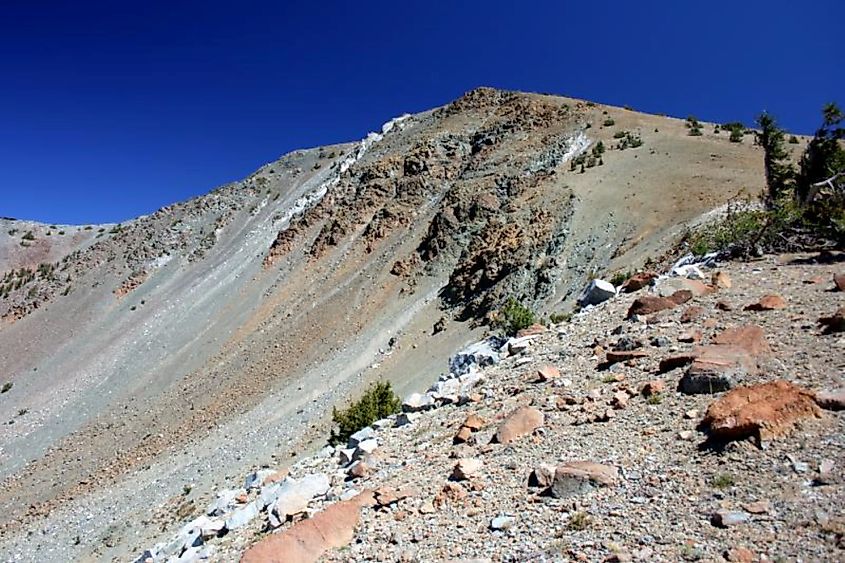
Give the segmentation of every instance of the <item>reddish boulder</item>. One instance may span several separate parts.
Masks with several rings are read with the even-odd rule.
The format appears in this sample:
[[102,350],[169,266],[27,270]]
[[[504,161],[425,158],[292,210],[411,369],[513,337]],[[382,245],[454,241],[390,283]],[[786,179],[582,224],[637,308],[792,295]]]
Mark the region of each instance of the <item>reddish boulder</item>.
[[523,436],[531,433],[544,424],[544,415],[538,409],[531,407],[520,407],[510,414],[499,427],[494,437],[494,441],[503,444],[507,444],[512,442]]
[[648,353],[642,350],[632,350],[628,351],[610,351],[606,352],[606,360],[605,365],[608,366],[616,363],[647,357]]
[[705,311],[703,307],[695,305],[693,305],[686,308],[681,315],[679,319],[681,323],[688,323],[703,315],[704,315]]
[[730,277],[727,273],[721,271],[717,271],[712,274],[711,279],[711,285],[716,288],[725,289],[730,289],[732,286],[732,281]]
[[637,291],[651,284],[652,281],[658,277],[654,272],[641,272],[633,275],[620,286],[620,291],[626,293]]
[[820,411],[811,392],[782,380],[733,389],[709,406],[702,422],[712,436],[721,439],[739,439],[752,436],[762,439],[787,433],[795,423],[801,419],[820,416]]
[[670,355],[661,360],[659,364],[659,372],[664,373],[689,364],[698,356],[697,352],[694,351],[690,352],[686,352]]
[[364,493],[354,499],[333,504],[313,517],[296,523],[285,532],[268,536],[248,549],[241,558],[241,563],[311,563],[319,560],[322,555],[329,550],[347,545],[354,538],[354,531],[359,521],[359,512],[366,499]]
[[660,311],[674,308],[678,303],[667,297],[648,296],[644,296],[638,298],[633,302],[628,311],[627,316],[629,319],[635,315],[642,316],[650,315]]
[[757,302],[746,306],[744,310],[753,311],[766,311],[784,309],[787,305],[786,301],[781,297],[777,295],[765,295]]
[[647,382],[642,386],[641,390],[641,394],[647,397],[650,396],[659,394],[665,391],[665,382],[661,380],[652,380]]
[[538,377],[541,382],[553,381],[560,377],[560,372],[555,366],[549,365],[545,365],[538,368],[537,373]]
[[845,307],[842,307],[829,317],[821,317],[818,322],[821,327],[823,327],[825,334],[829,334],[841,332],[845,332]]
[[[694,292],[689,290],[679,290],[670,295],[668,299],[672,301],[676,306],[688,302],[694,296]],[[689,281],[695,281],[693,280],[686,280]]]
[[762,328],[756,325],[745,325],[740,327],[730,328],[725,330],[713,338],[712,344],[737,346],[745,350],[752,356],[757,357],[770,354],[771,350],[765,337],[765,334]]
[[845,272],[842,273],[834,274],[833,279],[835,286],[838,291],[845,291]]

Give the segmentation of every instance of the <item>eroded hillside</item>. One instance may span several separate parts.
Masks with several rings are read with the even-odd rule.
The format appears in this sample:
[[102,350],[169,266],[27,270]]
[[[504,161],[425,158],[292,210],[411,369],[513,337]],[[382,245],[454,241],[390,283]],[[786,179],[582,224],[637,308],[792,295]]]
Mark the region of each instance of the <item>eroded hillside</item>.
[[393,120],[364,141],[294,152],[264,167],[245,180],[124,224],[73,229],[74,243],[56,243],[48,226],[26,225],[34,237],[22,245],[21,233],[0,232],[0,273],[17,272],[0,294],[0,363],[11,388],[0,396],[0,466],[4,556],[23,550],[41,560],[123,557],[154,535],[149,514],[173,499],[188,506],[244,463],[294,458],[321,445],[331,407],[372,379],[386,376],[402,392],[425,388],[451,353],[480,334],[476,324],[510,296],[544,312],[566,310],[591,274],[633,267],[662,252],[687,222],[743,191],[756,194],[763,187],[761,156],[748,139],[736,144],[706,125],[703,137],[690,137],[683,121],[557,97],[479,89],[442,108]]

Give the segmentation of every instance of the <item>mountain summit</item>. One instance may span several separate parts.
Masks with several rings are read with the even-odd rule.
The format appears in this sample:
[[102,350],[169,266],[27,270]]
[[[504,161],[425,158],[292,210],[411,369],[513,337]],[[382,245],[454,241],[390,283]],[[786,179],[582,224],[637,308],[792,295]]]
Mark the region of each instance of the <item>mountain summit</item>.
[[735,143],[708,123],[691,136],[686,121],[561,97],[479,88],[440,108],[392,119],[362,141],[296,151],[208,194],[117,225],[66,226],[0,219],[0,359],[7,387],[0,400],[0,461],[3,559],[24,549],[41,561],[126,558],[157,537],[156,512],[179,505],[188,513],[245,464],[288,463],[323,446],[332,409],[374,379],[388,379],[400,393],[423,390],[445,367],[448,356],[479,337],[504,304],[512,300],[545,314],[569,312],[579,292],[595,275],[632,270],[665,251],[687,225],[738,195],[759,193],[764,185],[761,153],[748,138]]

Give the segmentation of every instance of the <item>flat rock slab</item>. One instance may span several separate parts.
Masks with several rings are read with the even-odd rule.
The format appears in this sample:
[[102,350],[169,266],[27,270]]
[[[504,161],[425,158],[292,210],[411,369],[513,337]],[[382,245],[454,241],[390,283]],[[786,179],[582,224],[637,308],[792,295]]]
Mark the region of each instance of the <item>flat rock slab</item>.
[[836,411],[845,410],[845,388],[838,388],[840,389],[821,391],[815,394],[815,399],[817,404],[823,409]]
[[703,425],[713,437],[726,440],[739,439],[752,436],[763,439],[788,433],[794,424],[802,419],[820,416],[820,411],[811,392],[783,380],[734,389],[710,405],[702,421]]
[[319,560],[322,555],[329,550],[347,545],[354,538],[354,531],[359,521],[362,502],[360,495],[353,500],[337,502],[309,519],[300,521],[283,533],[271,535],[256,544],[246,551],[241,559],[241,563],[311,563]]
[[727,329],[715,336],[712,340],[712,344],[723,345],[730,345],[739,347],[745,350],[754,357],[758,357],[770,354],[771,350],[761,327],[751,324]]
[[553,481],[549,491],[553,497],[561,499],[581,495],[601,486],[610,486],[618,483],[618,471],[616,467],[587,461],[572,461],[559,466],[555,470]]
[[627,318],[631,318],[635,315],[642,316],[650,315],[665,310],[671,309],[688,301],[693,298],[693,293],[689,290],[680,290],[675,292],[668,296],[645,296],[637,298],[630,307],[627,314]]
[[611,365],[616,363],[648,357],[649,356],[648,352],[641,350],[633,350],[629,351],[608,351],[606,354],[606,365]]
[[494,437],[495,441],[502,444],[506,444],[510,443],[542,426],[544,422],[544,415],[538,409],[531,407],[520,407],[508,416],[505,420],[499,427]]
[[695,357],[679,383],[679,391],[688,394],[701,394],[725,391],[734,387],[750,374],[757,374],[757,362],[744,348],[728,345],[710,345],[697,347],[693,352]]
[[766,311],[777,310],[786,308],[787,304],[783,298],[777,295],[765,295],[757,302],[746,306],[744,310],[753,311]]

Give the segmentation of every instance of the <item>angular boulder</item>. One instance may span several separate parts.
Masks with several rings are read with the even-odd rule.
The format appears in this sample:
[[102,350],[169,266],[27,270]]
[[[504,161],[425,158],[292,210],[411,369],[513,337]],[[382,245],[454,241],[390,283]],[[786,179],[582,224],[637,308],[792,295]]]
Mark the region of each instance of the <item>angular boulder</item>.
[[516,440],[525,435],[530,434],[535,430],[544,424],[544,416],[542,412],[532,407],[520,407],[510,414],[499,427],[494,437],[494,441],[501,444],[508,444]]
[[402,403],[402,408],[403,412],[410,413],[420,412],[434,408],[436,406],[434,398],[427,394],[423,394],[415,392],[407,396]]
[[712,274],[711,279],[711,286],[721,289],[730,289],[732,286],[732,281],[729,275],[722,271],[717,271]]
[[469,480],[472,476],[477,474],[481,469],[483,465],[482,459],[474,458],[463,458],[458,461],[453,468],[451,479],[455,481]]
[[620,291],[626,293],[637,291],[651,284],[658,276],[652,272],[641,272],[633,275],[624,282],[620,288]]
[[618,471],[616,467],[587,461],[573,461],[561,465],[556,468],[552,484],[549,491],[554,498],[565,499],[584,494],[598,487],[614,485],[618,480]]
[[820,411],[811,392],[786,381],[780,380],[771,382],[733,389],[717,400],[709,406],[702,421],[702,425],[712,437],[723,440],[731,440],[752,437],[763,439],[788,433],[794,424],[801,419],[820,416]]
[[549,365],[544,365],[537,369],[537,374],[539,381],[544,382],[553,381],[560,377],[560,372],[555,366]]
[[615,296],[616,294],[616,288],[610,283],[606,281],[598,279],[593,279],[590,283],[584,290],[578,300],[578,304],[583,307],[591,305],[597,305]]
[[668,297],[648,296],[644,296],[636,299],[630,307],[627,314],[627,318],[631,318],[635,315],[640,316],[650,315],[661,311],[674,308],[678,304]]
[[694,359],[679,383],[679,390],[686,394],[703,394],[721,392],[732,388],[741,382],[749,375],[757,373],[757,364],[753,357],[743,348],[737,346],[723,345],[698,346],[694,351]]

